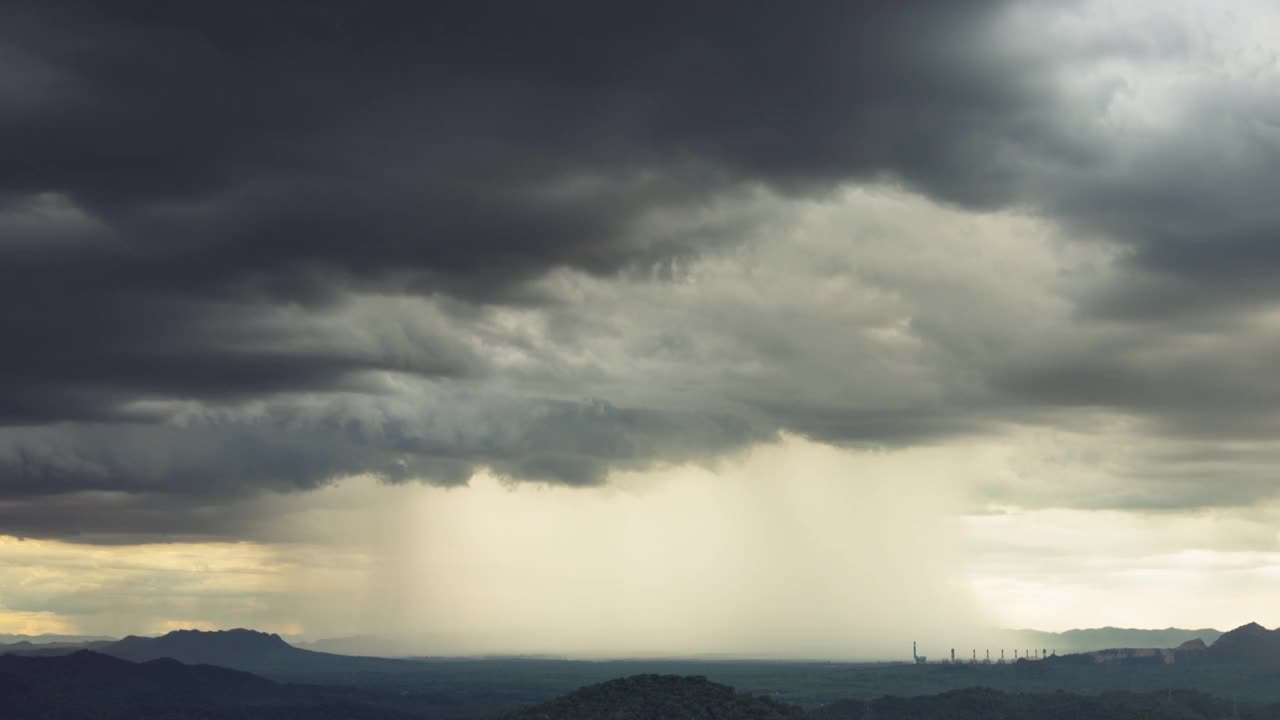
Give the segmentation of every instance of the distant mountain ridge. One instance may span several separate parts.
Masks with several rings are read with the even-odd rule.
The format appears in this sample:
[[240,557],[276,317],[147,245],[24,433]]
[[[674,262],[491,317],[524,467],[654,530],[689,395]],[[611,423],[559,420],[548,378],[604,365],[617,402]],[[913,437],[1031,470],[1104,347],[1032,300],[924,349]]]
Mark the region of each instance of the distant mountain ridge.
[[[1198,638],[1209,645],[1223,634],[1221,630],[1172,628],[1158,629],[1135,629],[1109,627],[1077,629],[1057,632],[1023,629],[998,629],[966,633],[976,639],[968,644],[962,641],[955,643],[959,654],[968,656],[964,648],[976,649],[981,657],[986,649],[993,649],[998,657],[999,648],[1055,650],[1059,655],[1125,647],[1174,647]],[[450,635],[430,636],[413,636],[354,635],[322,638],[295,643],[295,647],[342,655],[388,657],[436,657],[457,655],[447,649],[465,646],[465,639]],[[897,657],[868,657],[858,659],[891,660]],[[503,653],[484,653],[491,656],[503,656]]]
[[1173,664],[1177,663],[1244,664],[1261,668],[1280,667],[1280,630],[1268,630],[1254,621],[1221,635],[1208,645],[1200,637],[1185,641],[1175,647],[1161,646],[1116,647],[1061,655],[1050,660],[1063,663],[1156,663]]
[[393,659],[336,655],[293,647],[278,635],[246,629],[220,631],[179,630],[157,637],[129,636],[115,642],[93,642],[78,646],[43,646],[21,645],[0,648],[0,653],[7,652],[30,657],[64,656],[80,650],[88,650],[135,663],[168,658],[190,665],[212,665],[275,677],[371,672],[392,673],[410,669],[411,661]]
[[119,638],[108,636],[52,634],[45,633],[32,635],[28,634],[0,634],[0,645],[7,645],[25,643],[37,645],[50,644],[82,644],[92,642],[102,642],[113,641]]
[[305,649],[341,655],[388,657],[403,657],[429,654],[431,647],[430,643],[411,638],[407,639],[375,635],[353,635],[340,637],[322,638],[305,642],[299,642],[294,646]]
[[1012,630],[1013,639],[1022,647],[1052,649],[1059,654],[1078,653],[1120,648],[1174,648],[1198,638],[1207,645],[1213,644],[1224,632],[1214,629],[1185,629],[1179,628],[1147,629],[1120,628],[1107,626],[1101,628],[1073,629],[1058,633],[1033,630]]
[[223,631],[178,630],[158,637],[129,636],[101,647],[99,652],[138,663],[159,658],[172,658],[188,664],[204,664],[234,667],[253,657],[255,663],[289,662],[307,651],[295,649],[276,635],[245,629],[235,629]]
[[211,664],[271,676],[363,672],[398,672],[404,670],[410,661],[383,658],[343,656],[297,648],[284,641],[280,636],[247,629],[234,629],[221,631],[177,630],[156,638],[131,636],[116,642],[103,645],[96,650],[101,653],[137,662],[163,658],[171,658],[187,664]]
[[[130,636],[116,641],[93,641],[77,645],[58,642],[34,645],[27,641],[0,646],[0,652],[32,656],[65,655],[77,649],[87,649],[134,661],[145,661],[168,657],[185,663],[217,665],[276,677],[360,671],[399,672],[415,660],[377,656],[381,646],[376,635],[313,641],[309,648],[293,646],[278,635],[246,629],[218,631],[178,630],[159,637]],[[1051,633],[1040,631],[1007,631],[992,638],[1006,647],[1056,651],[1059,656],[1128,648],[1193,650],[1200,643],[1213,648],[1224,633],[1211,629],[1194,630],[1174,628],[1155,630],[1106,627]],[[1269,661],[1280,660],[1280,649],[1272,649],[1271,641],[1280,637],[1253,623],[1232,631],[1230,639],[1205,657],[1215,660],[1244,654]],[[414,654],[403,644],[390,654],[403,658]],[[426,652],[415,653],[419,659],[430,653]]]

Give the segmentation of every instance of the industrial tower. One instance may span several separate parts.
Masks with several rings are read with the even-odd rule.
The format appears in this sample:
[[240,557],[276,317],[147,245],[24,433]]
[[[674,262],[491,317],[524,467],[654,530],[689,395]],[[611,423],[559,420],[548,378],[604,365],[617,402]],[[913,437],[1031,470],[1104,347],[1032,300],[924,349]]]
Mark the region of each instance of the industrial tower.
[[921,656],[917,654],[917,648],[916,641],[913,641],[913,659],[916,664],[925,664],[927,660],[927,656]]

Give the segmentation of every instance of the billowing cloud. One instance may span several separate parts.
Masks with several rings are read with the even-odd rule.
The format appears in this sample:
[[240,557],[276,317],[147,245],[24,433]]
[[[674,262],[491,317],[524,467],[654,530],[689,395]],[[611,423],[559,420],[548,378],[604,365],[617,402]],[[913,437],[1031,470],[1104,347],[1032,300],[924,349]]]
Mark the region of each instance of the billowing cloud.
[[[896,448],[978,437],[1011,443],[1009,472],[976,484],[975,502],[1002,505],[1176,509],[1246,504],[1273,494],[1270,435],[1280,419],[1271,376],[1276,278],[1277,68],[1257,43],[1278,20],[1263,4],[1233,17],[1208,8],[1130,7],[1117,18],[1095,3],[844,3],[520,5],[467,2],[358,8],[336,3],[180,7],[10,6],[0,17],[0,333],[0,533],[107,540],[244,536],[266,521],[251,501],[360,475],[458,486],[480,470],[508,479],[598,486],[614,472],[714,461],[788,432],[850,448]],[[1061,453],[1026,439],[1044,429],[1080,452]]]

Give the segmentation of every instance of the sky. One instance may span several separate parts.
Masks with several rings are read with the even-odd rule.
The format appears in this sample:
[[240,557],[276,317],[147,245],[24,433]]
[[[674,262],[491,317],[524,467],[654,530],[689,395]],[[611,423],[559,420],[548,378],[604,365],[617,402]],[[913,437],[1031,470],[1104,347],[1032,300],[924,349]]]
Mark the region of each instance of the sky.
[[916,637],[936,642],[989,628],[1280,626],[1280,209],[1280,8],[1269,2],[654,2],[124,3],[19,2],[0,7],[0,455],[0,633],[154,634],[177,628],[253,627],[304,639],[373,633],[416,638],[430,653],[703,654],[833,658],[891,656]]

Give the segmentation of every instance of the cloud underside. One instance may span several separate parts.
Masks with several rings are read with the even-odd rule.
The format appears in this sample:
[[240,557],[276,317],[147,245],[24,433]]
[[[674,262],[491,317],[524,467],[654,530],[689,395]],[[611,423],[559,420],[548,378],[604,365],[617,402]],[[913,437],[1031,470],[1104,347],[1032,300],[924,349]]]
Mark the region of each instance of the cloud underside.
[[[857,448],[1015,437],[1039,427],[1057,437],[1033,464],[1045,483],[1013,473],[983,488],[993,504],[1174,509],[1249,502],[1274,493],[1277,325],[1280,140],[1276,69],[1219,47],[1248,29],[1216,17],[1160,12],[1105,23],[1089,4],[803,3],[512,6],[479,2],[373,9],[321,2],[297,8],[250,3],[204,8],[7,8],[0,14],[0,332],[0,531],[42,536],[175,532],[157,516],[187,517],[193,534],[235,537],[255,520],[232,510],[263,491],[308,490],[352,474],[459,485],[481,468],[505,478],[593,486],[615,471],[711,461],[786,433]],[[1061,490],[1069,476],[1090,490]]]

